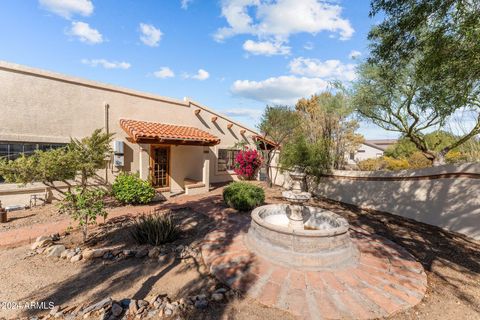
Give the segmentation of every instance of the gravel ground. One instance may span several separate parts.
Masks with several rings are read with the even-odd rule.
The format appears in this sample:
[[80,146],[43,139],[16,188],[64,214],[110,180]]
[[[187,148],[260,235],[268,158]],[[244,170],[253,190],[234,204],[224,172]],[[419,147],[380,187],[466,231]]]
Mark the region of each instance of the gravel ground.
[[[28,246],[17,247],[0,251],[0,301],[24,302],[29,301],[53,301],[56,305],[69,306],[97,302],[109,296],[119,300],[124,298],[147,299],[156,294],[166,294],[173,299],[190,296],[200,293],[204,288],[214,288],[219,285],[206,271],[200,257],[180,260],[172,258],[162,265],[157,259],[143,258],[133,258],[116,261],[108,261],[101,258],[86,262],[72,263],[66,260],[39,255],[29,256],[30,250]],[[295,319],[291,315],[279,310],[264,307],[254,301],[236,298],[224,303],[214,303],[204,311],[195,310],[190,319]],[[207,216],[186,209],[174,211],[175,217],[182,227],[182,237],[173,244],[176,245],[194,246],[214,226]],[[123,218],[117,218],[109,224],[93,229],[92,235],[96,234],[88,244],[89,247],[97,247],[122,246],[130,248],[135,246],[125,227],[117,228]],[[59,240],[68,247],[80,246],[81,236],[79,232],[74,232]],[[18,310],[7,310],[0,307],[0,317],[14,318],[20,316],[30,316],[37,313]]]

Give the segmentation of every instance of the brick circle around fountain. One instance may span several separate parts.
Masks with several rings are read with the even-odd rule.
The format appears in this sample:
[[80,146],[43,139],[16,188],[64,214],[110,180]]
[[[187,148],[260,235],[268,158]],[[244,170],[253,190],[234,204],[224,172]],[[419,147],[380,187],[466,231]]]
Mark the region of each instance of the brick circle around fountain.
[[202,256],[210,272],[220,281],[254,299],[264,305],[285,310],[304,319],[371,319],[385,317],[412,307],[419,303],[425,294],[427,283],[426,275],[421,264],[402,247],[385,238],[369,233],[362,229],[352,227],[350,233],[360,252],[359,265],[342,269],[309,272],[297,270],[276,264],[251,252],[243,242],[250,223],[249,217],[239,218],[229,218],[217,226],[215,230],[206,236],[202,245]]

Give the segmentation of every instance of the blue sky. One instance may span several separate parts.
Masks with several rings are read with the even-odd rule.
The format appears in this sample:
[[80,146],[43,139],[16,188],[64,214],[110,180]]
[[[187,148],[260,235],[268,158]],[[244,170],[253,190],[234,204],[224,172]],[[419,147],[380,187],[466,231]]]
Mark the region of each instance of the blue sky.
[[[355,78],[355,67],[368,53],[367,34],[373,21],[368,17],[369,0],[341,1],[301,0],[109,0],[2,0],[0,4],[0,59],[7,61],[181,99],[187,96],[253,127],[266,104],[293,104],[298,98],[323,90],[330,80],[337,79],[347,82]],[[360,131],[368,138],[390,137],[393,135],[363,123]]]

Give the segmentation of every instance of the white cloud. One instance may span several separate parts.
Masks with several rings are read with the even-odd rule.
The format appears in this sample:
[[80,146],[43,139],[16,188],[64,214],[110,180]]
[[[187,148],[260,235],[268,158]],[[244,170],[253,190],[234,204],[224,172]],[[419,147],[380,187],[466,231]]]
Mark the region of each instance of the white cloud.
[[67,19],[70,19],[74,14],[78,14],[84,16],[89,16],[93,13],[94,7],[90,0],[39,0],[40,5],[45,9],[51,12]]
[[103,43],[103,37],[101,33],[97,30],[90,27],[88,23],[82,22],[74,22],[76,21],[72,22],[71,29],[69,30],[69,34],[78,37],[80,41],[91,44]]
[[258,109],[242,108],[236,108],[227,111],[225,112],[224,110],[225,115],[231,117],[247,118],[253,120],[258,120],[261,116],[263,112],[263,111]]
[[199,69],[197,72],[197,74],[192,75],[186,74],[185,73],[184,78],[189,79],[189,78],[192,79],[200,80],[202,81],[208,79],[210,76],[209,72],[203,69]]
[[356,74],[355,70],[356,66],[355,64],[344,64],[338,60],[329,60],[323,61],[300,57],[292,60],[289,64],[290,72],[297,75],[321,78],[331,80],[351,81],[356,78]]
[[315,49],[314,48],[314,44],[311,42],[306,42],[304,46],[304,49],[309,50]]
[[187,10],[189,6],[193,1],[194,0],[181,0],[181,8],[185,10]]
[[263,55],[267,56],[276,55],[286,55],[290,53],[290,47],[282,45],[282,42],[261,41],[257,42],[251,40],[247,40],[243,45],[243,49],[248,52],[254,55]]
[[140,23],[140,28],[141,34],[140,39],[145,45],[149,46],[154,47],[158,46],[159,41],[160,41],[163,34],[161,30],[150,24]]
[[80,61],[84,64],[94,67],[101,66],[106,69],[129,69],[131,66],[131,64],[126,62],[109,61],[105,59],[83,59]]
[[278,41],[288,42],[289,35],[305,32],[315,34],[324,31],[332,32],[339,34],[340,39],[344,40],[348,39],[353,35],[354,31],[349,21],[341,16],[342,12],[342,7],[325,0],[280,0],[276,1],[266,0],[222,0],[222,16],[226,19],[228,26],[218,29],[214,35],[215,40],[222,41],[230,37],[241,34],[249,34],[257,36],[261,40],[270,39],[272,38]]
[[158,71],[154,72],[154,76],[158,78],[164,79],[167,78],[171,78],[175,76],[174,72],[168,67],[161,67]]
[[349,58],[351,59],[355,59],[359,58],[362,54],[361,52],[356,50],[352,50],[349,54]]
[[268,103],[279,104],[295,104],[299,98],[308,96],[321,91],[327,88],[328,82],[319,78],[313,78],[290,76],[281,76],[279,77],[274,77],[261,81],[239,80],[235,81],[231,89],[232,93],[239,96]]

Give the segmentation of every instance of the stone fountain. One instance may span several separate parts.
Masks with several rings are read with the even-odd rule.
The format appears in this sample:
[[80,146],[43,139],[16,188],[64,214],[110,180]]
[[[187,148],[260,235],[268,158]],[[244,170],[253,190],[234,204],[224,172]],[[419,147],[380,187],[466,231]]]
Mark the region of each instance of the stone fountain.
[[357,264],[359,254],[357,248],[350,239],[348,222],[343,218],[332,212],[319,208],[304,205],[311,199],[311,193],[304,191],[305,173],[297,166],[289,175],[292,181],[290,190],[282,192],[282,196],[289,204],[274,204],[258,207],[252,211],[252,221],[245,241],[248,247],[258,254],[280,264],[306,270],[317,270],[347,267]]

